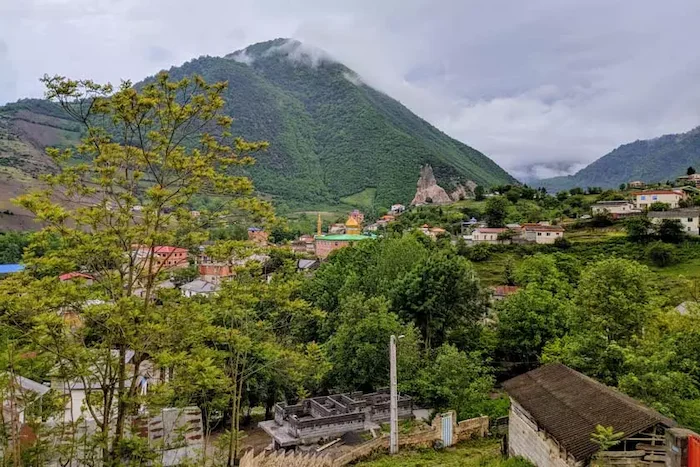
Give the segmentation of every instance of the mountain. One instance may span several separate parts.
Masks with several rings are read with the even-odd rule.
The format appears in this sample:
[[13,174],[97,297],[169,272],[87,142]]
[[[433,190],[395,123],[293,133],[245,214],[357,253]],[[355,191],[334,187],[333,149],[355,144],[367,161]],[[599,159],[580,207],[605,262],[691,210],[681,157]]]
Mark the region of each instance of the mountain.
[[640,140],[621,146],[597,160],[573,175],[540,180],[537,184],[545,187],[550,191],[557,191],[576,187],[599,186],[609,188],[635,180],[640,180],[648,183],[672,180],[684,174],[689,166],[700,167],[700,126],[688,132],[680,134],[671,134],[648,140]]
[[[257,156],[258,162],[249,169],[257,190],[290,207],[302,208],[347,202],[386,207],[397,202],[408,203],[414,196],[421,167],[428,164],[433,168],[438,183],[448,190],[469,180],[485,186],[516,182],[512,177],[482,153],[448,136],[414,114],[399,102],[363,83],[359,76],[321,51],[293,40],[278,39],[256,44],[223,57],[201,57],[169,70],[171,77],[177,79],[199,73],[209,82],[228,81],[225,112],[234,118],[233,133],[250,140],[268,140],[270,148]],[[0,109],[0,124],[11,145],[0,146],[0,163],[33,175],[52,168],[41,152],[46,145],[69,144],[77,137],[74,128],[54,106],[43,101],[26,100]]]

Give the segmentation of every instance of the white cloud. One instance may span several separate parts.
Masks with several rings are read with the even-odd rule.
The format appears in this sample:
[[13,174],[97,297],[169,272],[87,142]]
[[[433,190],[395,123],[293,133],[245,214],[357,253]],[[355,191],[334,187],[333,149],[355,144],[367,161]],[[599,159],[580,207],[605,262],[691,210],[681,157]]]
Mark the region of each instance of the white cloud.
[[626,142],[690,129],[700,123],[700,64],[694,49],[700,37],[700,4],[693,0],[618,2],[606,0],[531,0],[527,2],[464,0],[386,0],[380,1],[301,0],[295,3],[279,0],[200,0],[195,7],[183,0],[0,0],[0,43],[7,44],[4,52],[0,46],[0,102],[43,93],[37,78],[47,72],[114,82],[121,78],[135,80],[201,55],[225,55],[253,43],[280,37],[301,39],[303,46],[288,45],[294,58],[316,65],[330,56],[350,67],[367,83],[394,97],[445,132],[482,151],[513,172],[530,176],[571,171]]

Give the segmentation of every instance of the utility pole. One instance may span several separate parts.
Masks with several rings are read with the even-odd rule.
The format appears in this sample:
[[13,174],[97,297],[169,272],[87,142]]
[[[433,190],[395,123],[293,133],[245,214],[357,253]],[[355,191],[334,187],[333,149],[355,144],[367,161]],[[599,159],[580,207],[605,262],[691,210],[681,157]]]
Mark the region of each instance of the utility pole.
[[397,392],[397,369],[396,336],[391,334],[390,341],[390,454],[397,454],[399,449],[398,438],[398,415]]

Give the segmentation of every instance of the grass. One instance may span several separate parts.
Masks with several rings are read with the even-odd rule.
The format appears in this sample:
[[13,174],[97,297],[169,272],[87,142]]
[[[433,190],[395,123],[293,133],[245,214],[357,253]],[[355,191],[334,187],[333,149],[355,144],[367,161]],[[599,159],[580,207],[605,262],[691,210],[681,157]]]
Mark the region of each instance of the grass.
[[373,206],[377,190],[376,188],[367,188],[360,192],[346,197],[340,198],[340,201],[348,205],[353,206],[359,208],[369,208]]
[[480,262],[472,262],[482,285],[485,286],[490,286],[503,285],[504,281],[504,273],[506,262],[510,256],[513,260],[516,268],[523,259],[523,258],[517,255],[509,253],[494,253],[488,260]]
[[366,461],[356,464],[357,467],[436,467],[440,466],[449,467],[527,467],[532,465],[520,458],[504,459],[500,454],[500,440],[491,438],[465,442],[455,446],[439,451],[431,449],[424,449],[413,451],[403,450],[398,455],[392,456],[383,454]]

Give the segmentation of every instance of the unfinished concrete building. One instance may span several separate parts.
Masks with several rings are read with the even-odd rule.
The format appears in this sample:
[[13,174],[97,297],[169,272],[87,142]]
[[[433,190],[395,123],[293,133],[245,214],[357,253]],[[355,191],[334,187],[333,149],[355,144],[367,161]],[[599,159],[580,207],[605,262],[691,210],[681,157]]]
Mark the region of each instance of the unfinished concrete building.
[[[389,421],[390,415],[389,391],[385,390],[374,393],[365,394],[357,392],[305,399],[294,405],[279,403],[274,407],[275,419],[262,422],[258,425],[272,438],[275,449],[292,447],[304,444],[312,444],[326,438],[339,437],[346,433],[380,428],[378,424]],[[398,419],[413,418],[413,410],[412,398],[401,394],[398,398]]]

